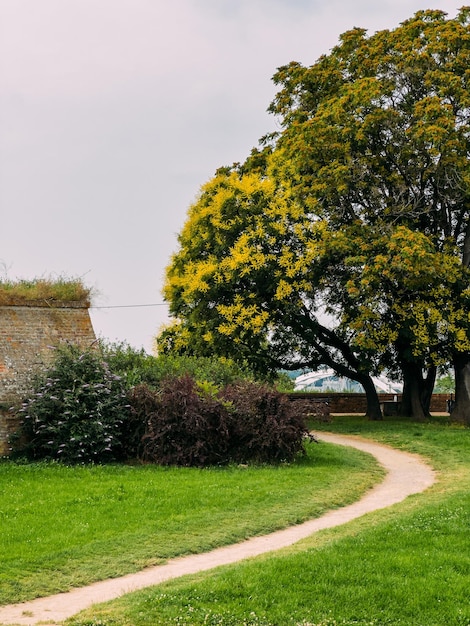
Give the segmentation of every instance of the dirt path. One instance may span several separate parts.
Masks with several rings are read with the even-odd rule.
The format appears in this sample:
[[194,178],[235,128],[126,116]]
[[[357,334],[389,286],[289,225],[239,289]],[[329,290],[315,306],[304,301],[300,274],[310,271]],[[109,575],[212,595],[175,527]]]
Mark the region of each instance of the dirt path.
[[74,589],[68,592],[19,604],[0,607],[0,624],[31,626],[42,622],[59,623],[91,605],[113,599],[127,593],[174,578],[228,564],[288,546],[322,529],[338,526],[372,511],[390,506],[403,500],[408,496],[423,491],[434,483],[435,477],[434,471],[418,457],[371,441],[349,436],[321,433],[318,438],[330,443],[351,446],[373,455],[387,471],[384,481],[365,494],[358,502],[329,512],[319,518],[260,537],[255,537],[237,544],[216,549],[207,553],[176,558],[162,565],[146,569],[138,573],[95,583],[87,587]]

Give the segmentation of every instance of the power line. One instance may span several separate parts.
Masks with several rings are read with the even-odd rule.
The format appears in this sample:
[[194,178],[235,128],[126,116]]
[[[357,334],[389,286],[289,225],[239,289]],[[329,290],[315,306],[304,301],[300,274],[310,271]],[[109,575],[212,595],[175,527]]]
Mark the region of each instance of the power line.
[[93,309],[105,309],[128,308],[136,308],[149,307],[166,306],[170,306],[166,303],[151,303],[149,304],[144,304],[124,305],[120,305],[98,306],[91,306],[88,308]]

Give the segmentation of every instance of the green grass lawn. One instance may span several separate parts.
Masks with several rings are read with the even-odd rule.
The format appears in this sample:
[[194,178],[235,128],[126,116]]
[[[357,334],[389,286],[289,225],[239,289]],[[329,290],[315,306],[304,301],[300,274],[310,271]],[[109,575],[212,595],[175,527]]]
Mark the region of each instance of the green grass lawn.
[[149,465],[68,467],[57,464],[17,464],[7,461],[0,464],[0,604],[6,604],[62,591],[94,581],[135,571],[178,555],[205,551],[321,515],[326,510],[353,501],[381,477],[382,471],[371,456],[333,446],[309,444],[307,455],[293,463],[276,467],[260,466],[235,466],[211,469],[165,468]]
[[376,423],[354,418],[336,418],[327,430],[359,434],[419,454],[428,459],[438,472],[438,482],[428,490],[390,508],[370,514],[340,527],[320,532],[279,553],[262,556],[245,562],[173,581],[125,596],[117,600],[86,611],[66,623],[70,626],[143,626],[174,625],[353,626],[470,626],[470,430],[436,423],[423,424],[395,421]]

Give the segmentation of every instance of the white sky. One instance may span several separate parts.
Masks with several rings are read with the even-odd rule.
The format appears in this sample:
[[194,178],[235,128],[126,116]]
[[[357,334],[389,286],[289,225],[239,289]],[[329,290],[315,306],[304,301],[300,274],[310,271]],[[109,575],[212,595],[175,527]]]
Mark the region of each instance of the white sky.
[[[309,66],[336,44],[341,33],[357,25],[371,32],[394,27],[420,9],[439,8],[453,17],[463,1],[441,0],[0,0],[0,275],[13,279],[63,275],[83,278],[84,282],[96,289],[95,306],[110,307],[160,303],[164,273],[190,205],[202,184],[212,177],[217,167],[244,160],[260,137],[275,129],[275,119],[265,112],[276,91],[270,79],[278,67],[295,60]],[[97,335],[151,350],[152,339],[166,319],[166,306],[133,307],[91,310],[92,321]]]

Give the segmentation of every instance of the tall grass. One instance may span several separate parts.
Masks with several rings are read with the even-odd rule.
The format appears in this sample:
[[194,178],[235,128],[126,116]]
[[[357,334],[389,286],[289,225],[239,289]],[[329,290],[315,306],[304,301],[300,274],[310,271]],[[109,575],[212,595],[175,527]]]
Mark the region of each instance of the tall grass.
[[382,471],[371,457],[352,450],[345,452],[334,446],[309,444],[307,455],[290,464],[271,466],[235,466],[200,470],[192,468],[165,468],[149,465],[125,465],[69,467],[55,463],[28,464],[22,465],[7,461],[0,464],[0,603],[5,604],[62,591],[97,580],[129,573],[178,555],[204,551],[303,521],[353,500],[380,478]]
[[23,279],[14,281],[6,279],[0,280],[0,306],[4,305],[19,304],[32,301],[53,303],[56,302],[79,302],[89,307],[92,289],[86,287],[80,279],[61,277],[57,278],[37,278],[30,280]]
[[360,434],[423,455],[438,469],[438,482],[427,491],[390,508],[370,514],[341,527],[323,531],[281,552],[168,583],[132,594],[98,608],[94,608],[67,622],[71,626],[140,626],[177,625],[350,626],[470,626],[469,582],[470,572],[470,430],[433,423],[419,425],[401,421],[376,423],[350,418],[338,419],[326,428],[339,432]]

